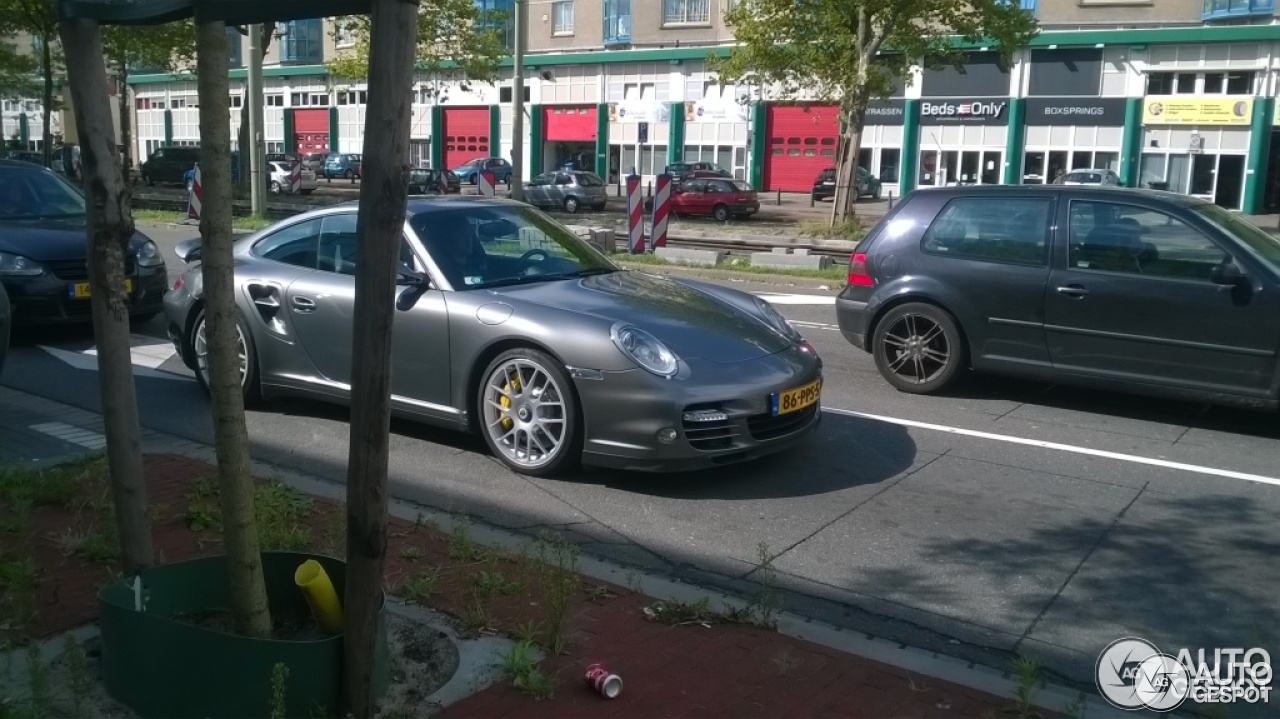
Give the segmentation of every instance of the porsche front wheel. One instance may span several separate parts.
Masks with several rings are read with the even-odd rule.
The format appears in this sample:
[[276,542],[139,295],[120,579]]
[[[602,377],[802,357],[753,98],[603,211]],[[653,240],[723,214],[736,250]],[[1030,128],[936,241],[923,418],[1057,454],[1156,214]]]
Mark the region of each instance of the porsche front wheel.
[[559,363],[545,353],[533,349],[517,348],[503,353],[493,360],[486,370],[479,390],[477,414],[481,431],[490,449],[504,464],[517,473],[534,476],[549,476],[569,469],[580,461],[582,440],[577,401],[570,379]]

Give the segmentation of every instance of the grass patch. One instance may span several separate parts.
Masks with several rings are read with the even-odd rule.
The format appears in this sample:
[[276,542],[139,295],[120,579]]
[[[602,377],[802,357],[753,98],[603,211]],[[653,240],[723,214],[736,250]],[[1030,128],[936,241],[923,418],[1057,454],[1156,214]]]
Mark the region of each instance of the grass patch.
[[[312,548],[311,532],[305,521],[312,511],[313,500],[282,483],[273,481],[255,487],[254,506],[261,550],[304,551]],[[210,480],[199,480],[189,495],[185,517],[188,528],[197,533],[207,530],[222,530],[221,508],[216,483]]]
[[19,468],[11,467],[0,469],[0,505],[16,514],[18,510],[29,509],[44,505],[59,505],[69,508],[85,486],[108,473],[105,454],[96,454],[51,467],[43,468]]
[[857,241],[861,240],[866,233],[867,229],[856,217],[850,217],[835,225],[831,225],[829,221],[805,221],[800,224],[799,232],[802,236],[819,237],[817,238]]
[[402,589],[408,598],[413,601],[422,604],[431,596],[436,593],[442,570],[437,566],[419,573],[418,575],[403,582]]
[[[147,209],[133,209],[133,215],[134,221],[158,223],[179,223],[187,219],[186,213],[170,211]],[[255,231],[264,229],[276,221],[261,216],[237,216],[232,219],[232,229]]]
[[552,698],[554,691],[554,681],[539,669],[532,643],[529,639],[522,639],[514,645],[509,653],[503,655],[498,665],[511,680],[514,687],[536,699]]
[[693,269],[704,269],[725,270],[750,274],[788,276],[830,280],[834,282],[846,280],[847,276],[847,267],[837,258],[836,264],[826,269],[786,268],[767,267],[752,265],[749,258],[745,256],[729,256],[723,264],[713,267],[700,267],[670,262],[659,256],[647,253],[635,255],[620,253],[612,256],[614,262],[627,269],[643,269],[656,266],[681,267],[689,267]]

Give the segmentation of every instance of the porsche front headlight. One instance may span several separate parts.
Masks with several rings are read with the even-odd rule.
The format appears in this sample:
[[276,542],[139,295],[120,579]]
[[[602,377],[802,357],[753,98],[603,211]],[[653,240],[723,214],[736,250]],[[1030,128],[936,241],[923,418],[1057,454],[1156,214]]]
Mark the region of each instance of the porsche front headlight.
[[613,329],[612,338],[616,346],[635,363],[646,370],[659,376],[670,378],[677,373],[679,366],[678,359],[675,354],[653,335],[632,325],[619,325]]

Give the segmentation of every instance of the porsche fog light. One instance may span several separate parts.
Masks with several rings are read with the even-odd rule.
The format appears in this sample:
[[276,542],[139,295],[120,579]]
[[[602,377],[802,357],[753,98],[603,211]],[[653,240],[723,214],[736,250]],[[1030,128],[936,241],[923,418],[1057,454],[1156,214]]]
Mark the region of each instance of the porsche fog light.
[[668,427],[662,429],[657,432],[657,437],[658,441],[664,444],[671,444],[677,439],[678,433],[676,429]]

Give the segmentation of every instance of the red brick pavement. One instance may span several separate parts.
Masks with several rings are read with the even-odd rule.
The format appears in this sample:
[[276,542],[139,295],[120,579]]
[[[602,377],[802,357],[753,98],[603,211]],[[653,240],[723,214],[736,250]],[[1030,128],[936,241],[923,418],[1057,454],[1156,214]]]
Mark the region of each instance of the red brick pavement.
[[[553,698],[537,701],[504,682],[450,706],[442,716],[460,719],[470,717],[580,717],[664,719],[687,717],[976,717],[1000,715],[1010,701],[833,650],[755,626],[736,624],[671,626],[646,619],[643,609],[655,599],[607,584],[610,598],[582,591],[575,596],[568,623],[569,645],[566,654],[548,657],[540,668],[557,682]],[[391,526],[386,576],[388,589],[396,591],[403,580],[433,566],[442,570],[437,592],[427,603],[460,618],[474,600],[470,581],[482,562],[523,584],[521,591],[495,599],[489,607],[489,628],[508,631],[543,618],[536,570],[512,556],[460,559],[457,541],[429,526],[394,519]],[[42,570],[38,588],[38,619],[21,633],[29,637],[47,636],[97,619],[96,589],[110,579],[111,571],[62,552],[53,537],[75,520],[71,512],[57,506],[36,509],[35,553]],[[219,552],[217,535],[188,530],[184,516],[195,481],[213,477],[214,468],[206,463],[177,455],[148,455],[145,464],[157,552],[167,562]],[[624,681],[621,696],[610,701],[595,694],[582,679],[586,665],[600,661]],[[330,526],[339,506],[317,497],[309,524],[315,539]],[[583,589],[602,585],[583,577]]]

